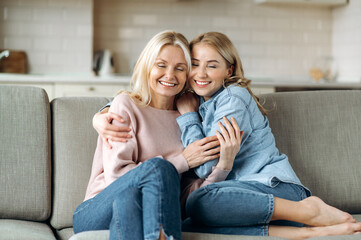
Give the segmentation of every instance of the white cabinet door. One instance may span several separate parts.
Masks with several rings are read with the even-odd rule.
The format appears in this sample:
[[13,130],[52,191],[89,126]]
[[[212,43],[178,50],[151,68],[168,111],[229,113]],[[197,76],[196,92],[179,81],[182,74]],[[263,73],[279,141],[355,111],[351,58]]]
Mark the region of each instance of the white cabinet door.
[[106,84],[102,83],[102,84],[97,83],[93,84],[88,83],[84,84],[71,84],[65,83],[67,84],[56,83],[55,86],[55,97],[59,97],[80,96],[90,96],[109,97],[113,97],[121,90],[129,90],[130,88],[128,85],[124,84]]

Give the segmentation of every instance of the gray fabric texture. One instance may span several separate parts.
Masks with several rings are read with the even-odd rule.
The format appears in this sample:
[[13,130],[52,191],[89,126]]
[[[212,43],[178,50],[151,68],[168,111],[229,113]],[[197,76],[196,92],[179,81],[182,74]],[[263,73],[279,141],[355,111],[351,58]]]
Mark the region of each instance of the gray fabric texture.
[[320,237],[310,238],[308,239],[317,240],[360,240],[361,238],[361,236],[359,235],[345,235],[341,236],[328,236]]
[[260,240],[264,239],[271,240],[285,240],[285,238],[272,237],[254,236],[248,236],[228,235],[215,234],[195,233],[191,233],[186,232],[182,233],[182,239],[185,240]]
[[329,204],[351,213],[361,213],[361,206],[360,202],[361,196],[361,114],[361,90],[351,91],[329,91],[307,92],[277,93],[263,96],[261,101],[265,101],[265,107],[270,110],[269,115],[270,125],[274,134],[278,148],[289,157],[290,162],[303,184],[311,190],[313,194],[320,197]]
[[43,223],[32,222],[28,221],[14,220],[0,219],[0,240],[54,240],[56,239],[52,231],[49,226]]
[[[183,232],[182,235],[182,239],[185,240],[237,240],[235,239],[242,240],[254,240],[258,239],[259,240],[263,239],[274,240],[283,240],[284,238],[267,237],[251,236],[245,236],[227,235],[215,234],[193,233]],[[109,238],[109,231],[105,230],[101,231],[92,231],[79,233],[71,237],[69,240],[108,240]]]
[[50,132],[50,112],[48,96],[43,89],[34,87],[25,87],[0,85],[0,183],[0,194],[1,198],[0,205],[0,218],[6,218],[41,221],[48,219],[50,215],[51,207],[51,187]]
[[92,125],[92,118],[97,111],[103,106],[111,100],[109,98],[85,97],[69,97],[67,98],[60,98],[56,99],[51,102],[52,115],[53,153],[53,213],[51,217],[51,225],[56,229],[60,229],[72,227],[72,216],[75,209],[84,199],[86,188],[89,180],[94,152],[96,147],[97,134]]
[[57,239],[62,240],[67,240],[69,239],[74,235],[73,228],[66,228],[64,229],[58,230],[56,231]]
[[79,233],[75,235],[74,235],[68,240],[108,240],[109,238],[109,231],[107,230],[103,230],[99,231],[92,231]]

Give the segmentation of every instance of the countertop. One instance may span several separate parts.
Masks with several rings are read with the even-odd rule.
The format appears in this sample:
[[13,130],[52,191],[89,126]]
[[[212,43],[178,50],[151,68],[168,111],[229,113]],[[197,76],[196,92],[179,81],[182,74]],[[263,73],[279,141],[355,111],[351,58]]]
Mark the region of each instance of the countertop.
[[[43,84],[63,83],[72,84],[118,84],[116,83],[125,84],[130,84],[131,75],[119,75],[99,77],[89,74],[22,74],[0,73],[0,83],[23,83],[32,84],[30,83]],[[251,86],[255,87],[268,88],[274,87],[275,88],[303,88],[326,89],[361,89],[361,82],[332,82],[334,83],[326,82],[316,82],[309,79],[295,79],[279,78],[281,79],[272,78],[250,77],[252,80]]]
[[130,82],[131,76],[127,75],[121,75],[107,76],[101,77],[90,74],[20,74],[4,73],[0,73],[0,83],[7,83],[11,82],[18,83],[35,83],[39,84],[58,83],[85,83],[83,84],[90,83],[108,84],[121,83],[126,84]]

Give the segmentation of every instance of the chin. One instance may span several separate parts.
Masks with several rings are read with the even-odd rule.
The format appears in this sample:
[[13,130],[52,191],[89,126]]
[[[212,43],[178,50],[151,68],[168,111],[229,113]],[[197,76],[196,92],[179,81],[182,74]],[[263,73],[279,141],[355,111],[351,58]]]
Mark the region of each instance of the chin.
[[196,87],[197,88],[192,87],[192,88],[196,94],[203,97],[207,95],[208,95],[208,91],[207,91],[203,89],[199,89]]

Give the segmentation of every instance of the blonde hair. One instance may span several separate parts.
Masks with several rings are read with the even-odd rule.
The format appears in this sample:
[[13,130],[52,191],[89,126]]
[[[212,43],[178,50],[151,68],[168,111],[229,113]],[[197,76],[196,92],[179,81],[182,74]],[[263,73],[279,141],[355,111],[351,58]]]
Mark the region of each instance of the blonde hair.
[[[189,44],[186,38],[180,33],[175,32],[170,30],[166,30],[155,35],[147,44],[140,55],[136,64],[133,71],[132,80],[132,92],[128,94],[133,98],[139,100],[141,105],[148,105],[151,101],[151,94],[149,84],[149,75],[152,67],[154,66],[155,60],[159,54],[162,48],[167,45],[177,46],[181,48],[184,53],[187,64],[187,78],[189,72],[191,68],[191,59],[190,55]],[[182,92],[177,95],[180,95],[186,88],[186,84]]]
[[266,109],[259,103],[259,98],[254,95],[249,86],[252,81],[244,77],[244,71],[242,65],[241,60],[235,47],[229,38],[225,35],[221,33],[217,32],[208,32],[199,35],[191,41],[190,46],[191,51],[196,44],[201,43],[207,44],[209,46],[214,48],[225,60],[228,68],[233,67],[233,73],[229,78],[225,79],[223,84],[225,88],[226,87],[232,84],[236,84],[247,89],[256,102],[259,109],[263,115],[267,115]]

